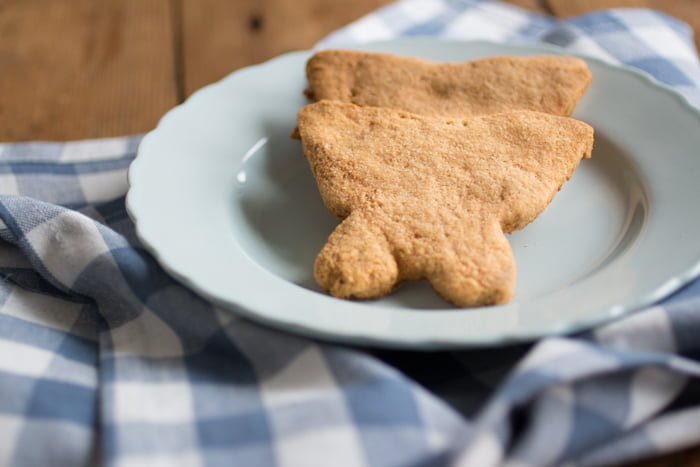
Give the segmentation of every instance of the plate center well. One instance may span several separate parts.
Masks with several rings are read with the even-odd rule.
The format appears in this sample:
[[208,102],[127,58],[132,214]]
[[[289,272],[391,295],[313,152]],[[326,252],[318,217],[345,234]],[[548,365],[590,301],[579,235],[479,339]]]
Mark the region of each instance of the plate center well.
[[[530,226],[508,237],[517,262],[518,280],[515,300],[526,300],[542,296],[572,284],[613,261],[633,244],[643,225],[647,210],[642,182],[629,158],[604,135],[597,133],[593,158],[582,162],[578,170],[546,210]],[[250,149],[241,164],[233,201],[232,234],[248,257],[277,276],[311,290],[320,291],[313,279],[313,261],[337,223],[336,219],[325,209],[299,143],[289,139],[290,128],[269,128]],[[411,283],[404,285],[392,295],[379,300],[382,305],[415,308],[451,308],[424,283]]]

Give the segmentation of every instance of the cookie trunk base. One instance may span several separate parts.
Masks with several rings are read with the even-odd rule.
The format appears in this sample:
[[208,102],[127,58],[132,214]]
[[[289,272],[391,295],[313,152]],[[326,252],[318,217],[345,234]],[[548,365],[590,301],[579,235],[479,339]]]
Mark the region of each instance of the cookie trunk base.
[[318,284],[332,295],[339,298],[375,298],[385,295],[391,291],[398,280],[398,266],[385,237],[375,229],[358,213],[352,213],[336,228],[315,260],[314,276]]
[[[438,278],[428,279],[435,292],[447,301],[461,308],[467,308],[496,305],[505,304],[511,300],[515,283],[515,276],[514,271],[503,271],[494,278],[498,286],[493,286],[489,284],[491,278],[469,278],[460,282],[453,282]],[[508,284],[505,288],[502,284]]]
[[[498,224],[494,222],[487,227],[476,228],[469,222],[461,222],[464,237],[476,239],[471,245],[458,251],[452,246],[442,245],[436,240],[429,241],[435,248],[433,255],[423,259],[394,251],[390,239],[372,224],[366,214],[356,210],[333,231],[317,258],[315,264],[315,279],[322,288],[337,298],[373,299],[387,295],[400,283],[405,280],[427,279],[435,291],[445,300],[459,307],[471,307],[503,304],[511,299],[515,285],[516,273],[510,247]],[[444,261],[451,256],[453,261]],[[458,226],[451,230],[460,231]]]

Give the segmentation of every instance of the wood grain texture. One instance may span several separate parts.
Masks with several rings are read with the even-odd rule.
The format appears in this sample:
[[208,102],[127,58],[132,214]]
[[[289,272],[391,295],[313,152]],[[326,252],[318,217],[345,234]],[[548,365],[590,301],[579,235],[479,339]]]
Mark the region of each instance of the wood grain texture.
[[62,140],[136,133],[152,128],[163,113],[177,102],[174,82],[171,11],[168,0],[142,0],[134,1],[112,0],[36,0],[26,1],[0,0],[0,71],[0,141],[50,139]]
[[308,48],[332,31],[389,2],[389,0],[338,0],[331,2],[323,0],[182,0],[184,88],[187,95],[195,90],[224,76],[235,69],[265,60],[285,52]]
[[659,10],[683,20],[691,26],[695,32],[695,43],[697,48],[700,49],[700,1],[696,0],[545,0],[554,14],[560,17],[570,17],[594,11],[598,11],[613,8],[649,8]]

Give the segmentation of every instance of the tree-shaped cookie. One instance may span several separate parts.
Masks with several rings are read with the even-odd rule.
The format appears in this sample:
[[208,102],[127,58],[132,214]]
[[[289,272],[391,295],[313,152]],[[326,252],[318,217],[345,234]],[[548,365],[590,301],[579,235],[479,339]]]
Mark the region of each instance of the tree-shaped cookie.
[[307,63],[306,71],[309,84],[307,95],[314,100],[336,100],[361,105],[396,108],[423,115],[441,115],[461,118],[474,115],[482,115],[515,110],[531,110],[569,116],[591,81],[591,75],[585,62],[577,58],[566,56],[494,57],[463,63],[434,63],[413,58],[351,51],[331,50],[316,53]]
[[470,118],[466,120],[423,116],[393,109],[360,106],[332,101],[322,101],[305,107],[298,114],[298,126],[303,148],[326,207],[342,221],[330,236],[315,262],[315,278],[321,287],[337,297],[372,298],[388,294],[400,281],[427,279],[438,293],[452,303],[463,307],[502,303],[509,300],[514,291],[515,267],[512,253],[504,233],[522,228],[538,215],[572,174],[582,158],[590,157],[594,131],[586,124],[570,118],[529,111],[521,111]]

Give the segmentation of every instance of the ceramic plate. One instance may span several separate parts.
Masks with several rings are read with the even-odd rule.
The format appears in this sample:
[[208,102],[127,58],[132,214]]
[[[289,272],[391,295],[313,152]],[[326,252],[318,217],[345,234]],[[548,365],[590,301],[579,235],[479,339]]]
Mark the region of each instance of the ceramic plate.
[[[700,216],[696,215],[700,191],[700,115],[679,95],[637,72],[587,59],[595,79],[573,115],[597,129],[593,158],[585,162],[536,222],[509,237],[517,262],[518,280],[515,298],[506,306],[456,310],[441,300],[425,283],[405,283],[396,293],[380,300],[364,302],[338,300],[319,291],[312,278],[313,259],[337,223],[323,206],[298,141],[289,140],[298,109],[307,103],[302,92],[306,85],[303,66],[311,53],[298,51],[234,73],[223,80],[200,91],[165,116],[156,129],[146,136],[130,169],[127,205],[141,240],[172,275],[208,299],[238,314],[293,332],[352,343],[429,349],[501,344],[578,331],[651,304],[695,277],[700,271]],[[433,40],[404,40],[365,45],[361,49],[447,61],[465,61],[488,56],[562,53],[559,49],[478,42],[449,42]]]

